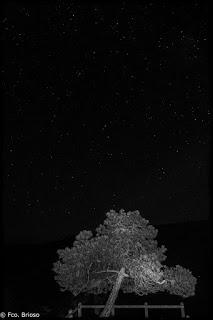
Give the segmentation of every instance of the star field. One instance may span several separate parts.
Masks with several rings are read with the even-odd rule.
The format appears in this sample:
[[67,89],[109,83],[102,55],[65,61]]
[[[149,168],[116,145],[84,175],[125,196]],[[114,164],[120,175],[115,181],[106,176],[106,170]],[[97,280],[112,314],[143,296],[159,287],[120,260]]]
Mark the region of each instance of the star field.
[[9,1],[4,8],[3,26],[4,58],[2,72],[5,97],[4,110],[4,189],[3,204],[5,215],[5,229],[9,241],[24,239],[34,241],[60,239],[83,228],[93,227],[102,221],[105,212],[111,209],[138,210],[155,224],[208,219],[208,189],[210,112],[208,92],[207,60],[208,28],[207,14],[208,8],[205,3],[194,0],[186,3],[155,2],[131,3],[57,1],[32,4]]

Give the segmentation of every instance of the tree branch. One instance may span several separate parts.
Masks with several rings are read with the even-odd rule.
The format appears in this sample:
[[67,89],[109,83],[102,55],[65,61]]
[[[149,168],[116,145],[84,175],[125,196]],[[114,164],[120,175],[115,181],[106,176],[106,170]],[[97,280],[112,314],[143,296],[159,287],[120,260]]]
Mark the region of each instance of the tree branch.
[[[102,273],[113,272],[118,274],[120,272],[117,270],[116,270],[109,269],[100,271],[96,272],[93,273]],[[124,277],[129,277],[129,275],[125,273],[124,272]]]

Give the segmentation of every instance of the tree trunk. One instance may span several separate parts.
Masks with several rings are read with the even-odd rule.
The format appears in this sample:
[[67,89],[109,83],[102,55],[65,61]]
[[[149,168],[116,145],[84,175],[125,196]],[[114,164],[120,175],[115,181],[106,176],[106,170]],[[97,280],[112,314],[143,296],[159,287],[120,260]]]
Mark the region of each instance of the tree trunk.
[[117,297],[121,284],[123,279],[126,275],[125,273],[125,269],[126,268],[122,267],[118,274],[118,276],[112,290],[108,299],[105,307],[100,316],[101,317],[109,317],[111,313],[111,311]]

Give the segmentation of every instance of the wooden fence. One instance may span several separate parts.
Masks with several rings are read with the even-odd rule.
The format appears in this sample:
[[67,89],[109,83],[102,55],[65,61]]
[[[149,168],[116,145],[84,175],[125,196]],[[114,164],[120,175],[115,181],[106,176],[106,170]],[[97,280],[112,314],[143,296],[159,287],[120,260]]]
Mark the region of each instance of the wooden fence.
[[[145,301],[144,305],[114,305],[112,309],[111,314],[113,317],[115,314],[115,309],[144,309],[145,313],[145,317],[146,319],[150,317],[149,316],[148,310],[151,309],[180,309],[181,314],[181,318],[185,318],[186,317],[185,314],[184,303],[182,302],[181,301],[180,305],[148,305],[147,301],[146,303]],[[82,317],[82,310],[85,309],[102,309],[106,306],[104,305],[84,305],[80,303],[79,303],[77,308],[74,310],[77,311],[77,317]]]

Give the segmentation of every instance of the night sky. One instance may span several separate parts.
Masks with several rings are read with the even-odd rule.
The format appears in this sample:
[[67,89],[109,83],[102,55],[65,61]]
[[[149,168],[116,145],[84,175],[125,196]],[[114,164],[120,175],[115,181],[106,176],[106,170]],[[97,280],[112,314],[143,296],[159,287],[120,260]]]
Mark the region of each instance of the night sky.
[[16,243],[22,242],[35,243],[55,241],[77,233],[83,229],[93,229],[103,222],[106,212],[112,209],[137,210],[154,225],[207,219],[209,212],[208,179],[209,163],[210,115],[208,84],[208,19],[208,8],[204,1],[162,1],[98,2],[68,1],[37,1],[33,2],[9,1],[4,5],[2,38],[4,47],[3,65],[1,70],[5,95],[3,117],[3,172],[4,186],[3,191],[4,233],[6,241]]

